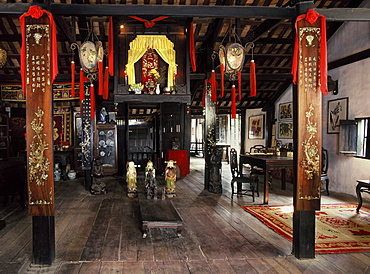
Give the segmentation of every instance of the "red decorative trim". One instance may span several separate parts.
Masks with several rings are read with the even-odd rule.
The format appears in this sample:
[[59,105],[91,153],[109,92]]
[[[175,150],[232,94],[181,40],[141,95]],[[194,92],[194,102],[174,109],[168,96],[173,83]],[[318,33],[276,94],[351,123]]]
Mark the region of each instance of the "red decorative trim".
[[251,97],[256,96],[256,73],[255,64],[254,60],[251,60],[250,67],[250,95]]
[[73,60],[71,63],[71,97],[75,97],[75,63]]
[[94,86],[91,82],[90,89],[90,108],[91,118],[94,119],[95,117],[95,91]]
[[127,16],[134,19],[140,21],[144,22],[144,24],[146,28],[150,28],[154,26],[155,24],[154,22],[162,20],[168,18],[168,16],[164,16],[156,18],[157,19],[149,20],[144,19],[134,16]]
[[107,66],[105,69],[104,82],[104,84],[103,99],[107,100],[109,96],[108,97],[109,93],[109,69]]
[[241,101],[242,99],[242,73],[240,72],[238,72],[238,100]]
[[292,66],[293,84],[297,84],[298,77],[299,43],[299,38],[298,22],[305,19],[308,23],[312,24],[316,22],[318,18],[320,18],[321,24],[321,30],[320,53],[320,80],[319,78],[321,92],[325,95],[329,94],[328,93],[327,84],[327,48],[326,39],[327,41],[326,34],[326,18],[323,16],[316,13],[312,8],[306,13],[308,14],[303,14],[297,17],[295,24],[296,32],[294,50],[293,57]]
[[210,81],[211,85],[211,100],[214,102],[218,101],[217,100],[217,86],[218,84],[216,80],[216,75],[215,70],[212,70],[211,75]]
[[223,63],[220,63],[220,69],[221,85],[221,97],[224,97],[224,75],[225,67]]
[[22,37],[22,44],[20,57],[21,65],[21,73],[22,85],[23,93],[26,94],[26,39],[25,34],[26,30],[25,29],[25,17],[30,16],[33,18],[39,19],[45,13],[49,18],[50,29],[51,35],[51,82],[53,82],[58,74],[58,57],[57,50],[56,29],[55,24],[53,19],[53,15],[51,13],[44,10],[40,7],[35,5],[34,6],[30,6],[29,10],[20,17],[20,22]]
[[236,90],[235,85],[232,85],[231,102],[231,117],[232,119],[236,119]]
[[194,32],[194,25],[192,21],[190,24],[189,36],[190,50],[190,59],[193,73],[194,72],[196,71],[196,58],[195,49]]
[[103,62],[104,61],[100,60],[98,62],[98,79],[99,77],[98,82],[99,82],[98,95],[103,95],[103,80],[104,82],[103,73]]
[[109,74],[112,76],[114,76],[114,32],[113,23],[113,19],[111,16],[109,19],[109,25],[108,34],[109,32],[108,39],[108,58]]

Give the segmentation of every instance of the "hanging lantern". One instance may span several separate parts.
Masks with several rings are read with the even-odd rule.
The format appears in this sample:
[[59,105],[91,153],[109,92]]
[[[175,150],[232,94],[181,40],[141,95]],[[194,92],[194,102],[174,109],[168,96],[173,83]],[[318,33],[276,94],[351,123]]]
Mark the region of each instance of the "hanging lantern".
[[0,68],[2,68],[5,64],[7,60],[7,52],[3,49],[0,48]]

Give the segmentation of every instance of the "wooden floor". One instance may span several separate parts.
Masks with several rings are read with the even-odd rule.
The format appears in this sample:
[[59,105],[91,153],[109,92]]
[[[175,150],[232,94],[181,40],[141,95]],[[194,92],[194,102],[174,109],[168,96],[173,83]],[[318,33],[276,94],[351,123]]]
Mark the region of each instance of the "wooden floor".
[[[55,182],[55,218],[56,258],[52,266],[43,267],[32,264],[32,222],[25,209],[19,208],[17,198],[5,207],[0,206],[0,219],[5,219],[8,225],[0,231],[0,273],[61,273],[65,274],[82,273],[250,273],[370,273],[370,253],[360,253],[316,255],[315,259],[300,260],[291,255],[292,243],[271,230],[254,217],[243,210],[240,205],[262,204],[262,194],[253,204],[251,197],[235,198],[231,201],[229,184],[230,180],[228,165],[223,165],[223,195],[216,195],[204,190],[203,183],[203,173],[204,163],[202,158],[191,158],[191,173],[177,182],[177,197],[171,200],[183,221],[183,230],[182,237],[178,239],[175,229],[156,228],[150,229],[146,239],[142,238],[139,203],[137,199],[127,197],[125,183],[123,178],[106,177],[108,194],[99,196],[91,196],[82,186],[83,179]],[[289,190],[281,191],[279,180],[273,180],[273,189],[270,194],[270,204],[292,204],[292,189],[289,183]],[[322,203],[355,202],[357,198],[332,192],[330,196],[323,196]],[[370,206],[369,202],[365,201],[364,206]]]

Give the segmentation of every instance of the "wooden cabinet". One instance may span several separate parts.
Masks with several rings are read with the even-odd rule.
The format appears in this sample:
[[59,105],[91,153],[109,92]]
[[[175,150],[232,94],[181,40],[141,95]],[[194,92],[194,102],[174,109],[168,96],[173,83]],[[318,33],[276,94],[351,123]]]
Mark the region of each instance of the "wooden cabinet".
[[105,175],[111,175],[116,174],[118,169],[117,162],[117,134],[116,125],[112,124],[98,124],[96,127],[96,132],[97,134],[96,139],[97,143],[96,145],[97,151],[96,155],[98,155],[102,161],[103,166]]
[[9,121],[8,117],[6,113],[0,113],[0,160],[8,160],[9,154]]

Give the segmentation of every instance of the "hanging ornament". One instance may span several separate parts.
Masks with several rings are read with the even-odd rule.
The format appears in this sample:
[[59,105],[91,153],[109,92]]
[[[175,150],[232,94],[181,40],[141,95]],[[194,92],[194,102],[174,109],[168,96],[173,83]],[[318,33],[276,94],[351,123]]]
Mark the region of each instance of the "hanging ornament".
[[254,43],[253,42],[249,42],[246,44],[246,48],[248,52],[250,48],[251,50],[251,55],[250,72],[250,95],[251,97],[256,96],[256,70],[253,53],[254,45]]

